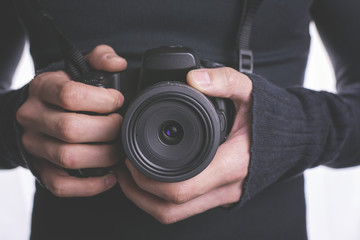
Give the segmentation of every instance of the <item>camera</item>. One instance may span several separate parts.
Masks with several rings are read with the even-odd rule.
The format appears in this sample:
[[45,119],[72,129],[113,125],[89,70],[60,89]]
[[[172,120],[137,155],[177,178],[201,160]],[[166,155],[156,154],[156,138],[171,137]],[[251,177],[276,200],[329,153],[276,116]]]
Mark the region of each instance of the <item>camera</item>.
[[[165,46],[146,51],[143,55],[141,66],[139,70],[127,70],[123,72],[114,74],[106,73],[105,75],[100,72],[82,77],[80,81],[95,86],[118,89],[125,95],[125,103],[121,110],[122,115],[124,116],[121,131],[121,140],[123,149],[127,157],[136,168],[145,175],[156,180],[166,182],[178,182],[194,177],[206,168],[214,157],[218,147],[226,138],[232,125],[234,110],[231,100],[220,98],[208,97],[186,84],[187,73],[193,69],[221,67],[223,65],[204,60],[200,61],[192,49],[179,46]],[[82,175],[99,175],[103,169],[80,169]]]

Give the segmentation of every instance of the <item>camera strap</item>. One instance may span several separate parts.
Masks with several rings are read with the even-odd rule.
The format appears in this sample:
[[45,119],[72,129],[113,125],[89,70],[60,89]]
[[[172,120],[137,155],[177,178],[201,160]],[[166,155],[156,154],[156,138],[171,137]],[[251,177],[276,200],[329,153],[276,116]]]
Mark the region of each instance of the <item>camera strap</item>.
[[83,75],[88,73],[92,70],[90,66],[84,56],[81,52],[67,37],[56,24],[52,16],[45,11],[42,6],[39,0],[32,0],[33,4],[38,15],[41,21],[49,24],[51,29],[54,31],[56,38],[58,42],[58,45],[63,56],[63,59],[65,63],[65,68],[68,74],[75,80],[79,78]]
[[[66,36],[56,24],[52,16],[45,11],[40,2],[40,0],[32,0],[33,4],[36,9],[37,13],[42,21],[48,23],[55,34],[65,63],[66,72],[75,80],[79,79],[83,75],[87,74],[93,70],[90,66],[82,53]],[[259,8],[263,0],[243,0],[241,20],[238,26],[235,46],[238,58],[238,71],[245,73],[253,73],[254,61],[253,53],[250,48],[251,34],[254,20],[257,14]]]
[[254,60],[253,53],[250,48],[251,33],[253,27],[253,23],[255,19],[259,8],[263,0],[244,0],[242,8],[243,11],[239,25],[236,40],[236,44],[238,57],[239,71],[245,73],[252,73],[254,66]]

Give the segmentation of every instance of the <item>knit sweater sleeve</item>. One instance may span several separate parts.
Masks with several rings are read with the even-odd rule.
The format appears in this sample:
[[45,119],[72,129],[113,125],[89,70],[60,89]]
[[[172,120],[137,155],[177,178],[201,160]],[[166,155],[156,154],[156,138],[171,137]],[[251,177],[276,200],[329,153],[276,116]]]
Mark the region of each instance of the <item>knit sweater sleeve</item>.
[[27,93],[27,87],[14,91],[9,90],[12,78],[22,53],[25,41],[25,35],[16,13],[16,12],[11,0],[3,0],[0,10],[0,29],[2,30],[2,34],[0,48],[0,132],[0,168],[13,168],[19,166],[28,167],[21,155],[19,139],[20,139],[20,128],[16,122],[16,111],[21,104],[25,101]]
[[252,130],[251,149],[251,157],[248,176],[245,181],[242,198],[240,204],[244,203],[253,197],[263,189],[276,182],[285,180],[302,173],[305,169],[321,165],[333,167],[348,167],[360,164],[360,60],[360,33],[359,29],[360,15],[356,12],[360,7],[360,1],[316,0],[312,9],[313,18],[328,51],[335,70],[337,82],[337,95],[326,92],[318,92],[298,87],[285,89],[275,86],[262,77],[254,75],[250,77],[253,82]]
[[0,95],[0,116],[1,114],[0,123],[0,168],[14,168],[20,166],[27,168],[29,167],[27,162],[25,161],[24,152],[21,142],[21,129],[20,125],[16,122],[16,111],[26,99],[28,86],[27,86],[15,91],[11,91]]

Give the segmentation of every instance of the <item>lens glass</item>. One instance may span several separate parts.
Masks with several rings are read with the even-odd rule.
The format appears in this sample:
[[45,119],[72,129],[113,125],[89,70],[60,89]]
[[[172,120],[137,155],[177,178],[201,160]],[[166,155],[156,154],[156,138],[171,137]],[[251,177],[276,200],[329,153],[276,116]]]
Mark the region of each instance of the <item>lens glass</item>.
[[184,132],[183,128],[178,122],[174,121],[165,121],[161,126],[159,130],[159,137],[162,142],[167,145],[174,145],[180,143],[183,138],[184,134]]

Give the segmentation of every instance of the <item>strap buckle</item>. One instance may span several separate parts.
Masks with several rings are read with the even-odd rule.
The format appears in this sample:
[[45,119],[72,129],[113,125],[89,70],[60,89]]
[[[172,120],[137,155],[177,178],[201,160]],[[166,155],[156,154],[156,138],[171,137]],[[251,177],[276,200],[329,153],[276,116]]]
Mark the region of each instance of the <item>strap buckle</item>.
[[251,50],[241,49],[239,51],[239,71],[245,73],[252,73],[253,71],[254,64],[253,61],[253,54]]

